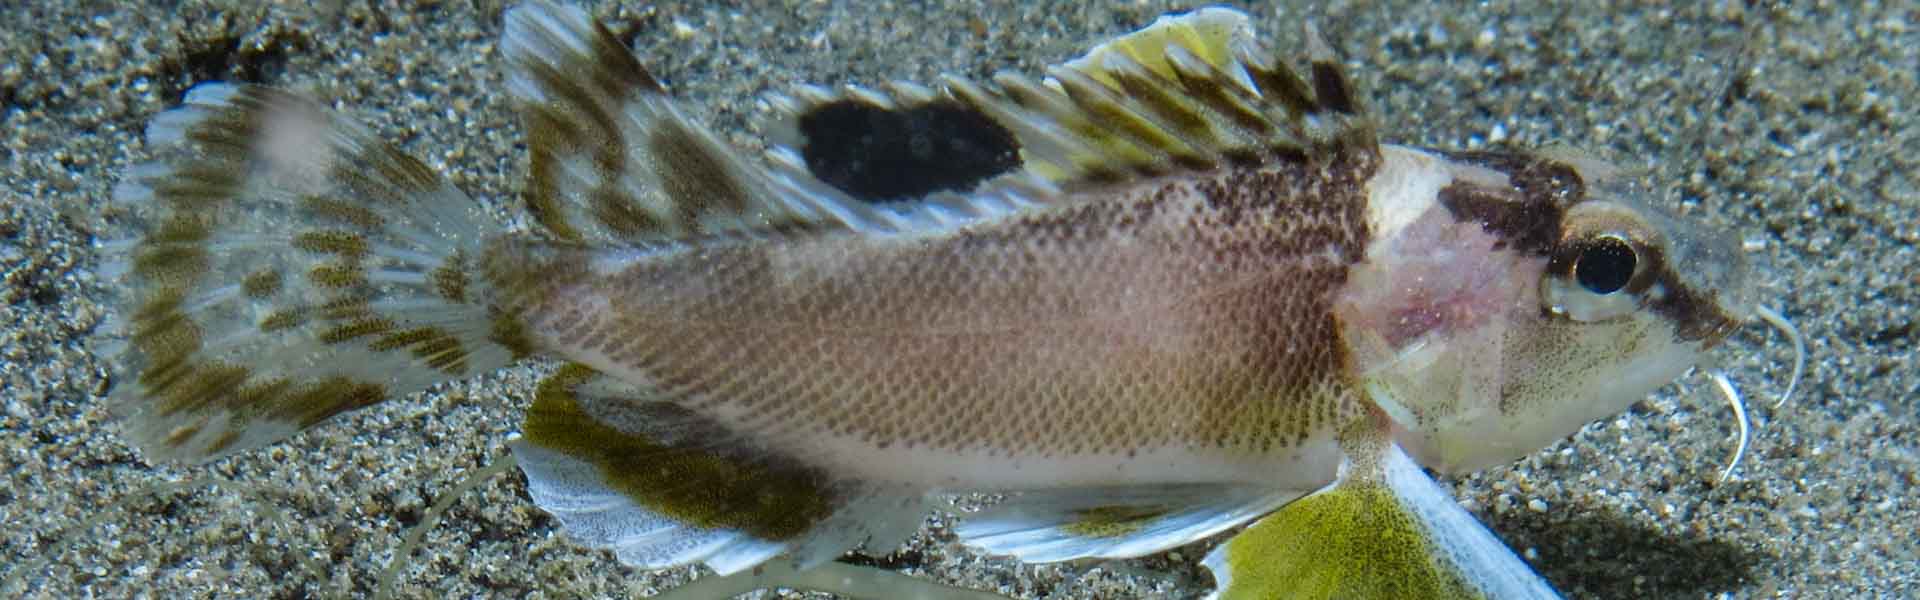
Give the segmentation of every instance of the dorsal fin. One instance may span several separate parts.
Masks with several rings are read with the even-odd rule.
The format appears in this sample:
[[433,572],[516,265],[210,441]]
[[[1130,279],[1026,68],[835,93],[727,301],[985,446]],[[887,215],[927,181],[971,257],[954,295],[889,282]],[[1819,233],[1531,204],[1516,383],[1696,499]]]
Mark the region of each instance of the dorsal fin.
[[[1232,9],[1209,7],[1182,14],[1163,16],[1145,28],[1097,45],[1082,56],[1061,66],[1086,73],[1107,85],[1118,87],[1120,80],[1104,74],[1107,56],[1123,56],[1170,80],[1177,78],[1179,73],[1167,55],[1176,46],[1203,63],[1222,68],[1230,67],[1235,61],[1235,45],[1254,42],[1255,33],[1246,15]],[[1238,76],[1242,85],[1250,89],[1255,86],[1245,73],[1229,73]]]
[[[839,229],[910,234],[946,228],[1057,200],[1062,189],[1229,165],[1315,158],[1352,150],[1376,151],[1372,130],[1328,45],[1308,26],[1311,78],[1306,80],[1280,64],[1255,40],[1248,16],[1230,9],[1210,8],[1160,19],[1148,27],[1098,46],[1082,57],[1051,69],[1044,81],[1003,73],[985,85],[947,76],[939,90],[899,83],[880,91],[851,87],[840,93],[808,88],[772,100],[781,114],[767,170],[744,159],[685,116],[660,85],[615,37],[577,8],[532,1],[509,12],[502,46],[510,65],[508,86],[525,115],[533,168],[527,193],[530,211],[549,235],[567,241],[630,244],[716,235]],[[906,144],[938,140],[926,155],[894,164],[896,143],[831,148],[845,155],[825,155],[796,124],[823,118],[828,129],[868,126],[890,131],[920,127],[970,132],[965,136],[922,135]],[[844,132],[857,141],[876,129]],[[876,175],[903,175],[903,179],[882,182]]]
[[[873,167],[894,157],[846,154],[847,148],[823,141],[820,124],[830,120],[857,131],[831,133],[853,139],[894,136],[891,132],[873,132],[870,122],[924,122],[913,115],[939,113],[954,121],[983,121],[989,125],[957,139],[943,138],[974,152],[946,151],[930,163],[951,167],[938,173],[948,179],[923,181],[918,192],[992,190],[1000,180],[1019,178],[1065,187],[1078,183],[1102,183],[1233,164],[1302,159],[1355,149],[1371,152],[1376,145],[1371,127],[1328,44],[1308,25],[1310,76],[1305,79],[1279,63],[1256,39],[1249,17],[1231,9],[1209,8],[1161,18],[1148,27],[1098,45],[1081,57],[1049,69],[1044,80],[1001,72],[988,84],[947,76],[938,90],[901,82],[872,89],[852,85],[836,90],[808,86],[770,98],[778,117],[770,126],[776,154],[800,174],[823,178],[857,198],[863,195],[821,169]],[[1019,169],[995,170],[1009,163],[985,161],[1009,135],[1017,150]]]
[[[872,234],[917,234],[998,215],[1057,193],[1049,182],[1014,177],[990,190],[968,190],[952,185],[917,202],[894,205],[866,203],[816,176],[796,150],[774,147],[764,167],[741,156],[688,118],[657,81],[618,39],[579,8],[534,0],[508,11],[501,49],[509,61],[508,86],[525,119],[533,168],[527,193],[529,209],[546,234],[560,240],[593,244],[648,245],[661,241],[720,236],[762,236],[847,229]],[[994,167],[996,173],[1014,170],[1010,164]],[[975,191],[963,198],[952,191]]]
[[949,77],[946,81],[949,92],[987,113],[1017,134],[1027,170],[1062,185],[1160,175],[1179,170],[1326,156],[1350,150],[1373,152],[1377,144],[1371,127],[1328,44],[1308,25],[1310,78],[1304,79],[1276,60],[1255,37],[1247,15],[1227,8],[1209,8],[1160,18],[1153,25],[1095,47],[1084,56],[1051,69],[1041,82],[1011,74],[996,74],[992,88]]
[[[766,125],[777,164],[787,162],[864,202],[895,203],[918,200],[939,192],[969,193],[981,183],[1020,168],[1019,145],[1012,133],[983,113],[939,91],[908,82],[893,82],[875,89],[851,84],[837,90],[814,86],[801,86],[788,93],[769,96],[777,117]],[[782,160],[781,155],[794,157],[793,161]]]
[[527,195],[530,212],[548,235],[561,240],[596,243],[638,243],[730,233],[843,227],[849,224],[836,216],[850,199],[818,181],[778,178],[746,160],[684,114],[662,86],[615,36],[577,7],[531,1],[507,12],[502,48],[508,62],[508,87],[524,119],[532,165]]

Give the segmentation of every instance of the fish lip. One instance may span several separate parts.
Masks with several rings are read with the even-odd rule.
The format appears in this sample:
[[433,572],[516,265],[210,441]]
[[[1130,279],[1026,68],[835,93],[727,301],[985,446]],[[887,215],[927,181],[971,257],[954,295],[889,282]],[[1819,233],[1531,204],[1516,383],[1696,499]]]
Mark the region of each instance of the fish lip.
[[1674,272],[1670,280],[1689,292],[1703,297],[1691,311],[1677,306],[1666,314],[1672,319],[1682,339],[1696,338],[1706,347],[1718,345],[1740,328],[1757,320],[1758,290],[1754,284],[1752,266],[1729,232],[1700,228],[1689,231],[1674,231],[1669,233],[1671,257],[1666,268]]

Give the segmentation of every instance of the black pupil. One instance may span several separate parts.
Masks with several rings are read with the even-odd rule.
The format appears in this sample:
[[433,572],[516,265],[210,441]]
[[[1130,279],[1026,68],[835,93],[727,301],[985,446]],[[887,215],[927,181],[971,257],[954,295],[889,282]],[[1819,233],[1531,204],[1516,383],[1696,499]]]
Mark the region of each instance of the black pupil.
[[1633,250],[1624,241],[1611,238],[1602,238],[1585,246],[1580,252],[1574,271],[1575,278],[1582,287],[1596,294],[1610,294],[1624,288],[1634,272],[1637,259]]

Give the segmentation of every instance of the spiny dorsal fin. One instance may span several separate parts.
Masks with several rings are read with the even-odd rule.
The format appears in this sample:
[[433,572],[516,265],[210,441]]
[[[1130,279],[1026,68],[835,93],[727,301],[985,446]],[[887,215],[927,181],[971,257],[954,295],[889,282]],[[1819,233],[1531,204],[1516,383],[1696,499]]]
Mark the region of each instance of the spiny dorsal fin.
[[[837,91],[808,86],[771,99],[778,117],[773,125],[776,164],[783,155],[794,175],[818,177],[863,200],[897,200],[917,194],[989,188],[1012,173],[1062,186],[1083,182],[1101,183],[1219,166],[1326,156],[1348,150],[1371,151],[1376,145],[1371,127],[1329,46],[1307,25],[1310,76],[1303,78],[1281,64],[1257,41],[1249,17],[1231,9],[1209,8],[1162,18],[1145,28],[1097,46],[1081,57],[1049,69],[1042,81],[1011,73],[997,74],[989,85],[949,76],[938,90],[897,82],[875,90],[851,85]],[[852,154],[824,138],[823,133],[858,139],[896,135],[873,131],[873,123],[898,121],[924,125],[934,113],[949,121],[985,122],[966,137],[942,137],[967,151],[946,150],[923,164],[948,166],[917,188],[872,180],[903,171],[877,169],[875,162],[898,162],[889,156]],[[862,168],[874,173],[850,187],[840,171]],[[993,160],[1010,140],[1018,160]],[[857,132],[823,132],[821,123],[833,123]],[[858,185],[890,190],[868,199]]]
[[[1105,74],[1106,59],[1111,56],[1124,56],[1164,78],[1175,79],[1179,73],[1167,53],[1176,47],[1203,63],[1224,68],[1234,64],[1235,45],[1253,42],[1255,33],[1246,15],[1232,9],[1209,7],[1182,14],[1163,16],[1147,27],[1096,46],[1082,56],[1061,66],[1085,73],[1108,85],[1118,87],[1120,81]],[[1251,88],[1255,85],[1242,73],[1232,73],[1238,76],[1243,86]]]
[[532,165],[528,194],[529,210],[548,235],[571,242],[640,243],[744,231],[830,228],[847,225],[834,214],[845,211],[823,205],[850,201],[818,181],[778,179],[749,163],[684,114],[659,83],[615,36],[577,7],[531,1],[508,11],[501,46],[509,64],[508,88],[518,104],[526,126]]
[[1228,9],[1210,8],[1160,19],[1151,26],[1100,45],[1079,58],[1049,70],[1045,80],[1000,73],[989,85],[948,76],[937,89],[899,81],[872,88],[850,85],[835,89],[807,85],[769,97],[775,118],[766,125],[772,145],[767,155],[777,181],[821,182],[862,203],[834,208],[839,219],[861,230],[901,232],[937,230],[1071,197],[1061,190],[1082,183],[1106,183],[1220,166],[1322,157],[1352,150],[1372,152],[1377,142],[1330,48],[1309,25],[1310,80],[1282,66],[1257,42],[1247,15]]
[[850,85],[837,89],[803,85],[787,93],[768,96],[776,117],[764,125],[771,144],[765,156],[776,181],[815,182],[859,201],[837,206],[834,215],[850,227],[868,233],[917,234],[937,232],[1052,202],[1062,196],[1056,184],[1020,168],[1020,147],[1013,134],[995,120],[946,92],[906,82],[893,82],[877,88]]
[[1308,26],[1311,78],[1303,79],[1283,65],[1255,39],[1248,16],[1228,8],[1209,8],[1160,19],[1149,27],[1098,46],[1084,56],[1051,69],[1042,82],[1011,74],[995,75],[993,88],[950,77],[945,80],[949,93],[988,114],[1018,137],[1027,170],[1062,185],[1083,181],[1106,182],[1133,177],[1162,175],[1178,170],[1327,156],[1350,150],[1374,151],[1373,131],[1329,46]]

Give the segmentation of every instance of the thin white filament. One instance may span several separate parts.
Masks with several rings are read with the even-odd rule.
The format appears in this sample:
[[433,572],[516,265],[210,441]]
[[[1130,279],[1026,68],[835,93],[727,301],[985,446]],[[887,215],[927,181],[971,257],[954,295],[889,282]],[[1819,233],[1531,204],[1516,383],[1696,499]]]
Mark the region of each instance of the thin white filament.
[[1795,325],[1776,311],[1763,306],[1757,306],[1754,310],[1758,318],[1781,333],[1793,344],[1795,352],[1794,364],[1789,383],[1785,391],[1773,405],[1776,409],[1784,405],[1791,397],[1802,377],[1806,352],[1803,338]]
[[419,546],[426,533],[436,526],[441,517],[465,494],[496,476],[516,466],[517,462],[510,453],[495,459],[491,464],[478,468],[441,496],[423,514],[421,520],[407,530],[400,545],[378,579],[374,596],[376,600],[392,599],[400,571],[412,561],[412,554]]
[[1738,421],[1738,439],[1736,448],[1730,461],[1720,474],[1717,482],[1724,482],[1730,479],[1748,447],[1750,435],[1750,424],[1742,396],[1723,371],[1715,371],[1710,376],[1719,392],[1732,408]]

